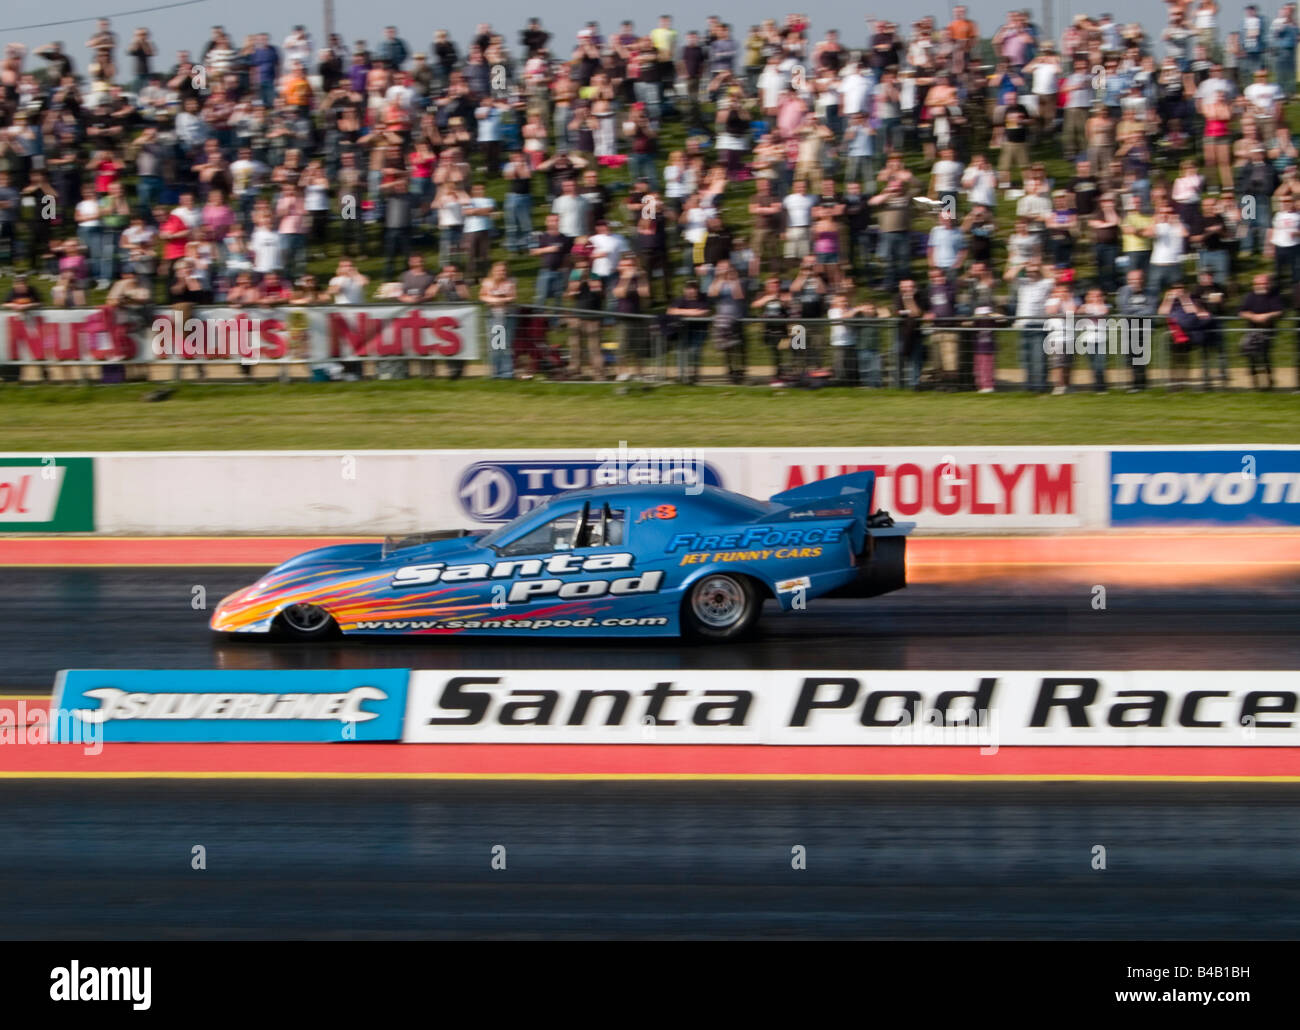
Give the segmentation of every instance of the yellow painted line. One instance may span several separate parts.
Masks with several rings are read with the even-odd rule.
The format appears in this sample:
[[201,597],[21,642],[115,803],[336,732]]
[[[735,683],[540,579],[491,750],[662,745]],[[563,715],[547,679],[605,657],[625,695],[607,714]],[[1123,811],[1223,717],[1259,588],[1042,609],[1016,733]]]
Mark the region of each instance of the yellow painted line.
[[30,695],[32,694],[12,694],[0,693],[0,701],[48,701],[52,700],[52,694]]
[[0,779],[85,779],[124,780],[147,779],[228,780],[368,780],[553,781],[724,781],[955,782],[1108,782],[1193,783],[1300,783],[1300,775],[1276,776],[1128,775],[1111,774],[824,774],[702,773],[475,773],[443,772],[251,772],[119,771],[95,773],[71,771],[26,771],[0,770]]

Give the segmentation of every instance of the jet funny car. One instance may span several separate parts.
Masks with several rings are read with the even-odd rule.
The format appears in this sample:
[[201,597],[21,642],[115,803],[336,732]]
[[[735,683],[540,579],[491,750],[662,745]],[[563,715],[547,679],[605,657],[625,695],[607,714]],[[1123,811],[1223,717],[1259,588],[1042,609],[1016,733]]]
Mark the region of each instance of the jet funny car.
[[870,512],[876,473],[865,470],[810,483],[760,501],[709,485],[604,486],[567,492],[489,532],[454,531],[316,549],[297,556],[221,602],[209,625],[221,633],[268,634],[305,641],[337,634],[540,634],[556,636],[688,636],[719,641],[743,637],[755,627],[765,601],[774,600],[782,611],[797,610],[818,597],[871,597],[905,587],[905,544],[913,523],[895,523],[885,511]]

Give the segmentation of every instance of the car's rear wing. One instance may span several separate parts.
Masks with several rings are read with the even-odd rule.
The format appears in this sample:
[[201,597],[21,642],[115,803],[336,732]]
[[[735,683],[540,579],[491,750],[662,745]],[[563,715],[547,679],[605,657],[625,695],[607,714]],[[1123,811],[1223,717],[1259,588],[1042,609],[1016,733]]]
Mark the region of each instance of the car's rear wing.
[[905,539],[915,527],[915,522],[898,523],[884,510],[872,511],[876,473],[866,470],[836,476],[813,482],[773,495],[769,502],[783,507],[767,517],[782,522],[787,520],[852,518],[854,522],[853,541],[859,576],[854,582],[834,592],[833,596],[873,597],[906,586]]

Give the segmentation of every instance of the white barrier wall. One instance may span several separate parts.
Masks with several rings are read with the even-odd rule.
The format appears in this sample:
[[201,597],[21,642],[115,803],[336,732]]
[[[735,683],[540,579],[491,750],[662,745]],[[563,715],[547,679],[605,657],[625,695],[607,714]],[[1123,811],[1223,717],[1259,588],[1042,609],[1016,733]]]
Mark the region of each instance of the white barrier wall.
[[[116,453],[96,455],[96,528],[110,534],[283,533],[287,534],[394,533],[497,523],[563,489],[588,485],[617,458],[594,450],[484,451]],[[665,478],[698,462],[710,469],[706,479],[759,498],[802,483],[862,468],[874,468],[879,476],[875,504],[917,522],[922,530],[1023,530],[1102,527],[1106,518],[1105,449],[1026,448],[970,449],[716,449],[651,457],[648,479]],[[637,476],[636,451],[612,474]]]
[[386,534],[501,523],[558,492],[612,477],[640,481],[696,477],[761,499],[804,482],[870,467],[879,473],[875,505],[918,523],[921,531],[1023,531],[1105,527],[1107,514],[1107,448],[730,448],[656,452],[580,450],[281,452],[128,452],[95,454],[96,530],[106,534]]

